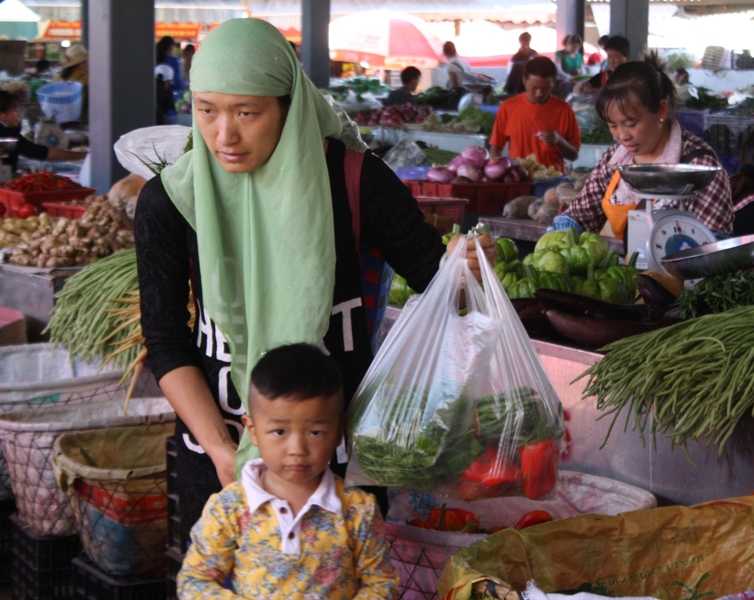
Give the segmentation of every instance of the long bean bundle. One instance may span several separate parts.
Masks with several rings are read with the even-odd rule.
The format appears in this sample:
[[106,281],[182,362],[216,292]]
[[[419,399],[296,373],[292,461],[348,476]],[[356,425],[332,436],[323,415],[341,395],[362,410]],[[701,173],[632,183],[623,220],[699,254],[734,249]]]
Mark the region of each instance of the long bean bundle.
[[[134,249],[121,251],[93,262],[67,280],[62,290],[55,295],[56,302],[50,314],[51,318],[45,331],[49,331],[52,344],[66,346],[72,358],[77,358],[84,361],[103,360],[121,347],[124,341],[133,339],[134,329],[138,327],[138,336],[141,335],[138,314],[121,327],[118,321],[118,308],[128,308],[135,299],[128,293],[138,289],[136,254]],[[113,363],[120,367],[125,367],[133,362],[141,350],[141,344],[135,344],[112,356]]]
[[689,440],[707,438],[708,442],[717,446],[720,454],[741,418],[748,412],[754,414],[754,306],[745,306],[721,313],[683,322],[670,327],[620,340],[605,347],[606,356],[577,378],[590,377],[582,397],[596,396],[598,409],[603,412],[599,419],[613,415],[603,448],[623,408],[627,410],[624,432],[633,418],[633,429],[638,429],[642,440],[651,416],[650,432],[655,446],[657,433],[667,436],[675,444],[684,444]]

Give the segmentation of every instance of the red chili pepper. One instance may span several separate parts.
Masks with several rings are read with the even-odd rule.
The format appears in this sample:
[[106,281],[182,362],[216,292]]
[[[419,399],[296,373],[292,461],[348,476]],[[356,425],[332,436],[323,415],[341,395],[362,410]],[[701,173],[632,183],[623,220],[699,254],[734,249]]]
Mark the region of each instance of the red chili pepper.
[[508,527],[504,525],[499,525],[501,526],[494,527],[489,529],[489,533],[493,533],[501,531],[508,529]]
[[481,483],[487,487],[493,487],[506,483],[516,483],[522,479],[521,471],[514,465],[508,462],[507,457],[499,455],[496,448],[491,446],[486,448],[482,454],[476,459],[472,463],[467,470],[459,476],[463,479],[477,483]]
[[7,189],[23,192],[42,192],[81,189],[81,186],[67,177],[58,176],[50,172],[42,171],[36,173],[32,173],[17,179],[3,186]]
[[432,528],[427,522],[417,518],[407,520],[408,525],[422,529],[431,530]]
[[474,513],[462,509],[452,508],[447,508],[444,503],[442,507],[431,509],[427,521],[431,528],[437,530],[450,532],[471,533],[478,531],[479,525],[479,519]]
[[549,512],[542,510],[534,510],[524,514],[515,526],[515,530],[521,530],[527,527],[554,520]]
[[557,444],[554,438],[531,443],[520,450],[520,460],[523,477],[522,489],[526,497],[530,499],[536,499],[548,493],[554,488],[557,478],[559,455]]
[[14,211],[17,218],[27,218],[35,215],[36,211],[34,207],[30,204],[24,204]]

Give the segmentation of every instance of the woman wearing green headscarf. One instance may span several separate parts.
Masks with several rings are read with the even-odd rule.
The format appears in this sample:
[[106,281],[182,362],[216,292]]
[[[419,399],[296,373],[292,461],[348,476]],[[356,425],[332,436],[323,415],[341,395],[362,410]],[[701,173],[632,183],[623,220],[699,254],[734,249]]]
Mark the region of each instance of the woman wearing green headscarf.
[[[254,18],[226,21],[207,36],[192,61],[190,78],[193,97],[193,150],[146,184],[141,194],[135,220],[143,328],[151,368],[177,415],[177,467],[181,525],[186,539],[207,498],[234,479],[234,457],[242,428],[240,417],[245,411],[251,370],[265,351],[285,343],[307,342],[322,346],[338,363],[344,376],[345,398],[350,399],[372,359],[360,265],[348,196],[344,144],[333,138],[341,132],[339,118],[303,72],[292,48],[274,26]],[[434,275],[445,251],[437,232],[426,223],[409,191],[383,162],[367,152],[359,174],[360,240],[379,250],[386,261],[418,291],[423,291]],[[188,326],[189,280],[198,312],[193,332]],[[254,447],[240,440],[239,464],[253,456]],[[492,240],[484,240],[493,255]]]

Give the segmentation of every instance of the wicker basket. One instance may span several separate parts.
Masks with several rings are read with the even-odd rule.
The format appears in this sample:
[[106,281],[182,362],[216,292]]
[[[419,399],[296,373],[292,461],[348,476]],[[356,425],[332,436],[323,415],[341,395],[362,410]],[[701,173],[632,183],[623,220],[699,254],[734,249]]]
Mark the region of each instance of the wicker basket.
[[0,438],[7,463],[19,517],[35,534],[64,536],[76,533],[74,514],[67,494],[59,489],[53,469],[52,455],[54,442],[58,436],[64,433],[85,430],[168,422],[175,420],[175,415],[165,398],[137,398],[130,401],[127,412],[123,415],[123,401],[119,399],[72,405],[37,407],[0,416]]

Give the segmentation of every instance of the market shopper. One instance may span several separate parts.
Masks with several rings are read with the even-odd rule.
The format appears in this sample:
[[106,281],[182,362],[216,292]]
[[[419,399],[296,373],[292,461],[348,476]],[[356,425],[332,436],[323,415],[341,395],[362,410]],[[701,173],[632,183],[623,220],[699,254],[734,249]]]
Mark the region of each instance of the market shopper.
[[553,166],[562,172],[564,168],[564,159],[575,160],[578,156],[581,140],[577,122],[573,111],[567,103],[551,94],[557,75],[556,67],[548,57],[538,56],[528,61],[524,68],[523,78],[525,92],[503,102],[498,109],[490,141],[490,161],[501,158],[505,145],[509,143],[508,156],[524,158],[535,153],[538,162],[547,166]]
[[[601,158],[589,176],[587,182],[564,214],[556,217],[553,223],[553,229],[566,229],[570,227],[599,233],[609,220],[614,236],[622,240],[628,219],[628,212],[638,205],[639,200],[622,180],[616,168],[621,165],[663,163],[671,164],[682,163],[720,167],[716,154],[705,142],[682,129],[677,121],[668,115],[676,108],[677,98],[673,83],[663,70],[663,65],[656,53],[649,53],[642,62],[629,62],[619,66],[608,80],[597,97],[596,108],[598,115],[606,121],[616,142]],[[687,206],[700,222],[714,232],[728,234],[732,233],[733,215],[730,186],[725,171],[721,170],[709,185],[699,191]],[[679,201],[670,201],[667,206],[678,208]]]
[[14,138],[18,140],[15,147],[3,161],[4,165],[10,165],[14,171],[17,165],[19,155],[29,158],[41,160],[60,161],[71,160],[75,161],[85,159],[86,152],[71,151],[48,147],[34,143],[21,134],[21,123],[22,119],[21,102],[19,97],[7,91],[0,91],[0,138]]
[[530,47],[531,39],[531,35],[527,32],[522,32],[519,37],[520,48],[511,58],[509,64],[509,70],[504,89],[505,93],[511,95],[517,95],[525,90],[523,80],[523,70],[526,63],[539,54]]
[[444,43],[442,51],[446,59],[446,67],[448,78],[447,87],[450,89],[463,87],[463,76],[467,73],[471,73],[471,68],[469,64],[458,56],[455,44],[450,41]]
[[80,83],[82,86],[82,105],[81,122],[88,122],[88,51],[82,46],[77,44],[69,47],[61,58],[61,63],[62,69],[55,78],[55,81],[71,81]]
[[419,106],[417,98],[414,95],[421,80],[421,72],[417,67],[409,66],[401,71],[401,80],[402,86],[390,92],[384,103],[386,106],[410,104],[415,107]]
[[583,71],[583,44],[581,37],[575,34],[570,34],[565,36],[562,43],[564,48],[555,52],[553,60],[555,62],[560,78],[565,80],[569,80],[574,76],[581,74]]
[[175,95],[185,87],[181,79],[181,65],[179,59],[173,54],[176,44],[175,39],[169,36],[164,36],[156,43],[156,66],[164,64],[173,69],[173,77],[170,88]]
[[[355,238],[374,247],[418,291],[425,290],[446,251],[435,229],[428,225],[408,189],[381,160],[367,152],[359,170],[357,161],[334,136],[340,134],[340,119],[303,71],[290,45],[274,25],[251,18],[226,21],[207,35],[192,61],[191,80],[193,99],[193,150],[144,186],[138,203],[135,222],[143,330],[151,368],[176,413],[177,473],[181,526],[186,537],[210,495],[234,480],[234,461],[251,369],[266,350],[288,342],[322,343],[343,372],[345,401],[349,401],[372,359],[365,308],[373,299],[365,298]],[[197,310],[194,331],[188,328],[189,279]],[[238,457],[243,465],[253,447],[245,440]],[[482,237],[486,254],[495,255],[491,237]],[[353,220],[349,200],[358,208],[361,218]],[[476,252],[469,254],[469,263],[479,271]],[[461,237],[448,244],[449,253]]]
[[190,82],[190,70],[193,57],[195,53],[195,46],[192,44],[188,44],[182,49],[180,62],[181,66],[181,79],[184,86],[185,87],[189,86]]
[[630,43],[628,39],[620,35],[616,35],[608,39],[605,43],[605,50],[607,54],[607,68],[581,84],[577,84],[574,88],[574,93],[587,93],[596,94],[605,84],[607,79],[618,66],[629,61],[630,57]]
[[396,598],[400,579],[390,560],[389,547],[384,534],[384,524],[374,497],[356,487],[348,487],[328,469],[328,462],[343,436],[343,387],[337,363],[310,344],[293,344],[271,349],[252,370],[249,414],[241,417],[253,443],[259,448],[261,458],[246,462],[239,479],[211,497],[192,532],[192,542],[177,578],[179,598],[203,598],[222,592],[222,582],[231,575],[235,597],[252,599],[280,597],[339,598]]

